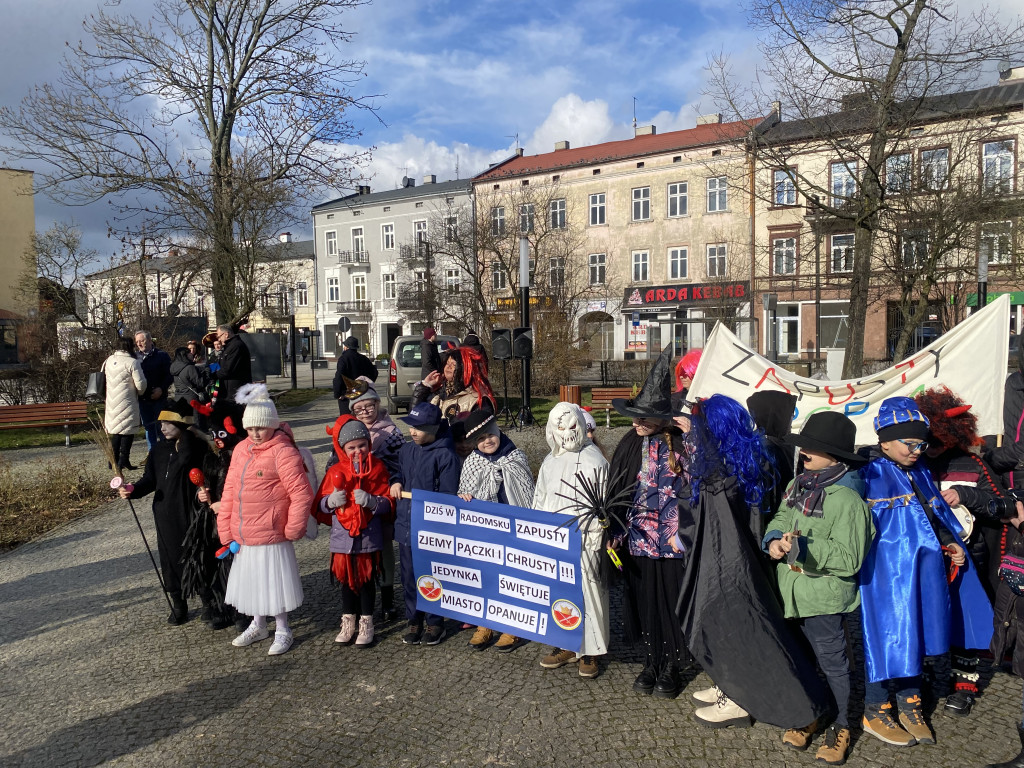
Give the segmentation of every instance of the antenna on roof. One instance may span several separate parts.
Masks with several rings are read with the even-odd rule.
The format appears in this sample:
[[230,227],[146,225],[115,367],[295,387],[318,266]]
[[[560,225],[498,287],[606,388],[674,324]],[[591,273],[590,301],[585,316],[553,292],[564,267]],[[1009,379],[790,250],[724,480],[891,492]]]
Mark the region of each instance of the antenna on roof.
[[507,135],[506,138],[513,138],[515,142],[515,148],[518,153],[519,147],[519,138],[518,133],[513,134],[515,135]]
[[456,179],[460,179],[459,172],[459,156],[457,153],[455,156],[455,175]]
[[633,96],[633,115],[632,126],[635,130],[637,128],[636,107],[637,98]]

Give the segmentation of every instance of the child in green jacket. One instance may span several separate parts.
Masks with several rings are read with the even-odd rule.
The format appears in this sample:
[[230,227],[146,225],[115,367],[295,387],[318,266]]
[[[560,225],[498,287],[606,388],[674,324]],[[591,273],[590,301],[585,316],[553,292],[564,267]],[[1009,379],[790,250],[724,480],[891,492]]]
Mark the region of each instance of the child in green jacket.
[[[777,561],[778,584],[786,617],[799,623],[835,698],[838,710],[835,723],[828,729],[815,759],[835,766],[844,763],[850,742],[848,713],[850,693],[850,666],[846,651],[845,615],[859,606],[857,575],[875,533],[869,509],[857,492],[842,482],[851,465],[864,463],[855,452],[856,427],[848,417],[834,412],[817,412],[808,419],[801,433],[789,436],[786,441],[799,447],[804,470],[794,478],[762,541],[762,549]],[[817,722],[804,729],[788,729],[782,741],[794,749],[806,749],[817,727]]]

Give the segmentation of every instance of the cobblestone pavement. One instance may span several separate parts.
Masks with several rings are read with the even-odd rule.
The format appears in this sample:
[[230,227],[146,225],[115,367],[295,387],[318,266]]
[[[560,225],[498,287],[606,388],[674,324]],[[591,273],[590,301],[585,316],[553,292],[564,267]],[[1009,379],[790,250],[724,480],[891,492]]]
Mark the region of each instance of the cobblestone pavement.
[[[659,700],[632,693],[631,682],[639,670],[638,656],[616,640],[595,681],[579,679],[573,666],[546,672],[537,663],[547,649],[530,644],[508,655],[468,650],[468,632],[448,621],[449,638],[437,647],[411,647],[401,644],[402,624],[385,627],[371,650],[335,646],[340,598],[328,578],[328,536],[296,544],[307,602],[292,614],[296,643],[283,657],[267,657],[268,641],[245,649],[231,647],[232,629],[213,633],[199,621],[196,606],[187,625],[172,628],[164,621],[168,611],[126,502],[110,502],[91,515],[0,557],[0,764],[7,766],[251,766],[321,765],[418,767],[441,766],[793,766],[814,764],[813,755],[784,750],[779,730],[760,724],[745,730],[712,731],[694,724],[689,693],[708,684],[700,673],[676,701]],[[986,674],[987,687],[970,718],[960,720],[933,713],[939,745],[897,750],[856,732],[850,766],[978,766],[1016,753],[1015,717],[1020,714],[1021,681],[1002,671]],[[335,415],[330,399],[317,401],[285,416],[324,465],[328,448],[323,426]],[[156,539],[147,501],[135,504],[151,542]]]

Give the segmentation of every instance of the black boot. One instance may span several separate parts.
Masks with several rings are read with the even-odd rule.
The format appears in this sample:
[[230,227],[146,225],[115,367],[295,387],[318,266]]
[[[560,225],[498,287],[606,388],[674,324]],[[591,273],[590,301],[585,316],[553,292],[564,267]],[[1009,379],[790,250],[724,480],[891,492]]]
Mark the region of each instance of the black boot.
[[180,592],[170,592],[169,595],[171,599],[172,606],[172,610],[168,618],[168,623],[172,625],[180,625],[185,623],[188,619],[188,609],[187,604]]
[[389,623],[393,621],[397,618],[397,612],[394,606],[394,586],[385,586],[380,587],[381,593],[381,606],[383,623]]
[[1021,743],[1021,750],[1018,755],[1005,762],[994,764],[989,764],[984,768],[1024,768],[1024,728],[1018,721],[1017,726],[1018,735]]
[[978,694],[978,687],[979,675],[977,671],[978,657],[962,650],[951,653],[951,682],[955,690],[946,699],[944,710],[947,714],[955,716],[966,716],[970,714],[975,698]]
[[678,665],[674,663],[667,663],[656,681],[653,691],[654,697],[672,699],[678,695],[681,685]]
[[135,470],[138,468],[130,463],[130,451],[134,438],[133,434],[121,435],[120,449],[118,455],[118,462],[123,470]]
[[658,677],[657,668],[652,659],[648,656],[643,669],[636,679],[633,685],[633,690],[641,694],[650,695],[654,689]]

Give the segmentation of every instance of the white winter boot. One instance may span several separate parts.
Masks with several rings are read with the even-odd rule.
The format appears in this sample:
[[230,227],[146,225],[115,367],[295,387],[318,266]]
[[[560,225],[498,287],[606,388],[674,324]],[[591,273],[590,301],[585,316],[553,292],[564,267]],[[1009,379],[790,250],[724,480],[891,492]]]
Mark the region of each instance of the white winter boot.
[[749,714],[732,700],[719,691],[716,703],[696,710],[695,715],[699,722],[709,727],[716,728],[724,728],[732,726],[741,727],[748,727],[753,723]]
[[334,642],[346,645],[350,645],[355,637],[356,633],[356,614],[346,614],[342,616],[340,631],[336,637]]
[[355,641],[356,648],[366,648],[372,645],[374,637],[374,627],[372,615],[363,615],[359,617],[358,630],[358,635]]

